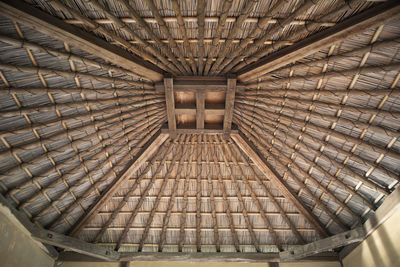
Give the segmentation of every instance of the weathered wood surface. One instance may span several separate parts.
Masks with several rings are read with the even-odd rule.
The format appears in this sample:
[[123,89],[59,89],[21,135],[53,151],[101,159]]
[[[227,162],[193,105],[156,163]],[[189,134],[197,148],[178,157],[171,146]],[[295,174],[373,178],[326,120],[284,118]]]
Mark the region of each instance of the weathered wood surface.
[[344,21],[330,28],[315,34],[289,47],[280,50],[254,63],[249,65],[238,71],[238,80],[244,82],[256,79],[260,75],[270,72],[316,52],[327,47],[350,37],[371,27],[382,24],[399,16],[400,12],[400,2],[396,0],[392,0],[367,10]]
[[[187,79],[179,80],[174,79],[174,91],[188,91],[193,92],[202,91],[225,92],[227,88],[227,79],[208,79],[205,76],[203,80],[199,79],[199,78],[191,80]],[[160,93],[164,92],[164,83],[156,83],[155,86],[156,92]],[[244,92],[245,88],[245,84],[237,84],[235,89],[239,92]]]
[[119,260],[119,253],[117,252],[94,244],[88,243],[78,239],[60,234],[52,231],[37,228],[33,228],[31,232],[32,237],[36,240],[48,244],[58,247],[70,250],[86,255],[102,259],[108,261],[114,261]]
[[326,251],[364,240],[365,235],[365,231],[361,226],[352,230],[345,232],[323,239],[301,246],[285,251],[279,253],[281,261],[291,261],[300,259],[320,253]]
[[85,32],[50,15],[19,0],[10,1],[0,0],[0,14],[8,18],[19,22],[51,37],[56,38],[91,54],[96,55],[111,63],[129,70],[139,73],[143,76],[155,82],[161,81],[163,77],[163,71],[154,65],[107,42],[89,33]]
[[227,82],[227,86],[225,104],[225,112],[223,122],[223,129],[225,134],[229,134],[231,129],[232,124],[233,112],[235,98],[236,88],[236,78],[228,78]]
[[202,92],[200,91],[196,93],[196,128],[198,129],[202,129],[204,128],[205,110],[205,93],[204,91]]
[[168,135],[159,131],[148,141],[138,153],[131,163],[126,166],[129,168],[124,171],[110,185],[108,189],[106,189],[97,202],[85,212],[85,215],[81,218],[78,221],[71,229],[70,234],[72,236],[76,236],[90,220],[106,203],[114,194],[118,190],[120,185],[131,177],[150,157],[154,153],[155,153],[168,137]]
[[164,78],[164,84],[166,103],[167,113],[168,123],[169,133],[171,138],[175,138],[176,136],[176,128],[177,128],[176,124],[175,109],[174,88],[173,82],[173,78],[172,78],[166,77],[168,78]]
[[[176,134],[210,134],[214,135],[215,134],[219,134],[224,133],[222,128],[220,129],[211,129],[205,128],[207,129],[186,128],[179,128],[175,130]],[[160,131],[163,133],[169,133],[169,129],[164,128]],[[238,131],[236,130],[231,130],[231,134],[238,134]]]

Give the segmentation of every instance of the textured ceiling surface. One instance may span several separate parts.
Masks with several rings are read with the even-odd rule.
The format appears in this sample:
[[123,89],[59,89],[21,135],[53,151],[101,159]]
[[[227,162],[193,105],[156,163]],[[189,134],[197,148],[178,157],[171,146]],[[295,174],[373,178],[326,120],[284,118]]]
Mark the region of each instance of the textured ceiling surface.
[[[168,138],[160,147],[94,214],[75,236],[80,239],[110,247],[120,251],[186,251],[275,252],[349,230],[363,223],[398,185],[400,170],[400,86],[400,20],[398,16],[383,24],[375,25],[317,52],[246,82],[244,91],[236,94],[233,121],[243,139],[247,140],[276,178],[268,177],[234,140],[218,134],[180,134],[174,139]],[[9,199],[35,223],[47,229],[69,234],[79,221],[156,137],[167,120],[165,94],[156,92],[153,82],[135,70],[114,65],[63,40],[56,39],[17,21],[0,16],[0,192]],[[148,61],[174,75],[223,75],[236,72],[247,65],[378,4],[362,1],[157,1],[33,0],[28,4]],[[278,178],[304,208],[294,204],[273,180]]]

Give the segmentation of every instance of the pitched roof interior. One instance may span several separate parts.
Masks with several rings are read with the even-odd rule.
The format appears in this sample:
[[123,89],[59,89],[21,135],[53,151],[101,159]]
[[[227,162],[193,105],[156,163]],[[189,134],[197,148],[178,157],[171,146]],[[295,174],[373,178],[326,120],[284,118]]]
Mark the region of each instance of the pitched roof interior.
[[[221,134],[180,134],[174,139],[168,138],[133,175],[129,177],[76,235],[80,239],[127,252],[145,251],[232,252],[275,252],[349,230],[363,223],[398,185],[400,170],[400,86],[400,16],[395,16],[386,22],[364,30],[293,62],[243,82],[246,90],[236,93],[232,119],[242,138],[246,139],[265,161],[267,165],[312,216],[313,222],[304,214],[233,140]],[[0,14],[0,192],[37,224],[60,233],[69,234],[108,188],[126,170],[167,121],[165,95],[155,91],[154,82],[138,71],[118,66],[75,46],[5,17]],[[257,1],[125,0],[30,0],[26,3],[131,53],[175,76],[223,76],[236,73],[247,66],[375,6],[380,3],[357,0],[344,1],[262,0]],[[205,92],[205,108],[222,107],[225,102],[225,92]],[[192,92],[175,92],[175,104],[196,106],[196,95]],[[223,114],[205,113],[206,128],[222,127]],[[176,114],[179,129],[196,124],[196,114]]]

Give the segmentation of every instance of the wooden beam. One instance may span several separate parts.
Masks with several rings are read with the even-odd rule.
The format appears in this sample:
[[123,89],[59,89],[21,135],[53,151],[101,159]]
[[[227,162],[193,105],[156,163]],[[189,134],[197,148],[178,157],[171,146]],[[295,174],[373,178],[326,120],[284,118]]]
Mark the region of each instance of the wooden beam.
[[329,236],[324,227],[321,223],[312,213],[307,207],[305,207],[296,194],[289,189],[286,184],[269,166],[269,165],[265,159],[249,141],[247,141],[247,138],[242,136],[242,134],[237,134],[231,133],[231,137],[239,147],[256,165],[265,176],[269,178],[285,197],[293,203],[299,211],[307,220],[310,224],[314,226],[317,232],[324,237]]
[[61,248],[67,249],[73,251],[86,255],[101,259],[108,261],[112,261],[119,260],[119,253],[101,246],[85,242],[81,240],[51,231],[43,229],[37,227],[31,230],[32,236],[35,240]]
[[[221,92],[225,92],[227,89],[227,78],[221,79],[211,79],[204,77],[203,79],[195,78],[191,80],[187,79],[178,79],[178,77],[174,79],[174,91],[188,91],[193,92],[204,91]],[[164,93],[164,83],[156,83],[155,86],[156,92],[160,93]],[[235,89],[239,92],[244,92],[245,88],[245,84],[237,84]]]
[[[162,253],[156,252],[143,252],[139,253],[133,252],[122,252],[120,261],[155,261],[153,262],[162,261],[195,262],[249,262],[258,263],[256,262],[267,264],[267,262],[272,263],[279,263],[279,253],[244,253],[240,252],[234,253],[230,252],[212,253],[169,252]],[[60,253],[59,260],[61,262],[102,262],[99,259],[69,251],[64,251]],[[333,252],[326,252],[299,260],[300,262],[319,261],[332,261],[337,262],[338,258],[337,254]]]
[[400,14],[400,2],[396,0],[392,0],[377,6],[375,6],[336,25],[300,41],[289,47],[282,49],[263,58],[258,61],[243,68],[237,72],[239,82],[244,82],[256,79],[259,76],[272,71],[323,49],[335,43],[339,42],[348,38],[371,27],[383,24],[396,17]]
[[236,78],[228,78],[227,81],[227,86],[225,102],[225,111],[223,123],[223,129],[225,134],[229,134],[231,130],[233,114],[234,103],[235,99],[236,85]]
[[78,220],[68,233],[72,236],[76,236],[83,228],[98,212],[107,202],[114,194],[118,189],[122,183],[130,178],[150,157],[154,152],[158,150],[168,137],[168,135],[159,131],[144,145],[138,153],[136,157],[127,165],[127,169],[123,170],[120,175],[116,178],[102,194],[97,202],[86,211],[84,216]]
[[0,0],[0,14],[12,20],[14,20],[42,33],[60,40],[85,51],[93,55],[100,57],[108,62],[140,74],[145,77],[155,82],[162,81],[163,75],[163,71],[156,66],[116,46],[109,44],[108,42],[78,28],[68,24],[63,21],[25,3],[19,0],[10,1],[4,0]]
[[[175,114],[185,114],[192,115],[196,116],[197,112],[196,103],[196,105],[190,104],[176,104],[175,107]],[[204,106],[204,114],[207,115],[207,114],[214,115],[221,115],[223,116],[225,112],[224,104],[209,104]]]
[[171,138],[176,138],[176,125],[175,106],[174,87],[173,82],[173,78],[167,78],[169,77],[165,78],[164,79],[164,86],[166,102],[167,113],[168,123],[169,133]]
[[281,261],[292,261],[300,259],[333,249],[354,243],[363,240],[365,236],[365,231],[361,226],[352,230],[345,232],[323,239],[301,246],[285,251],[279,253]]
[[[276,262],[280,261],[278,253],[230,253],[186,253],[180,252],[182,253],[140,253],[123,253],[120,260],[133,261],[168,261],[191,262],[242,262],[252,263],[260,262],[258,263]],[[325,253],[318,256],[305,258],[304,261],[338,261],[337,253]]]
[[204,129],[205,110],[205,92],[203,91],[198,91],[196,94],[196,128],[199,129]]
[[[212,134],[210,135],[220,134],[224,133],[223,129],[204,129],[186,128],[179,128],[175,130],[176,135],[177,134]],[[163,133],[170,133],[170,130],[165,128],[164,128],[160,131]],[[238,134],[238,131],[236,130],[231,130],[231,134]]]

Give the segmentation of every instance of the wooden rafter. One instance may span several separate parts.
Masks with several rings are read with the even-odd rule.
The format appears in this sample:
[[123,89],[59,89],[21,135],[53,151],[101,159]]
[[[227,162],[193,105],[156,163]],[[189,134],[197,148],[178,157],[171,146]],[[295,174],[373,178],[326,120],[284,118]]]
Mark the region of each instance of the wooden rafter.
[[299,42],[294,45],[281,50],[257,62],[243,68],[238,71],[238,80],[243,81],[253,80],[261,75],[272,71],[288,64],[320,50],[330,45],[341,41],[368,28],[381,24],[393,19],[400,14],[400,10],[399,1],[393,0],[372,8],[360,14],[354,16],[334,26],[319,33],[313,35]]
[[155,66],[108,43],[90,34],[84,32],[29,5],[22,2],[22,1],[17,0],[15,1],[1,1],[0,6],[1,14],[9,18],[24,24],[30,26],[43,33],[67,42],[88,52],[89,53],[100,56],[107,61],[111,62],[128,70],[134,70],[140,73],[145,77],[153,81],[158,81],[162,80],[162,70]]

